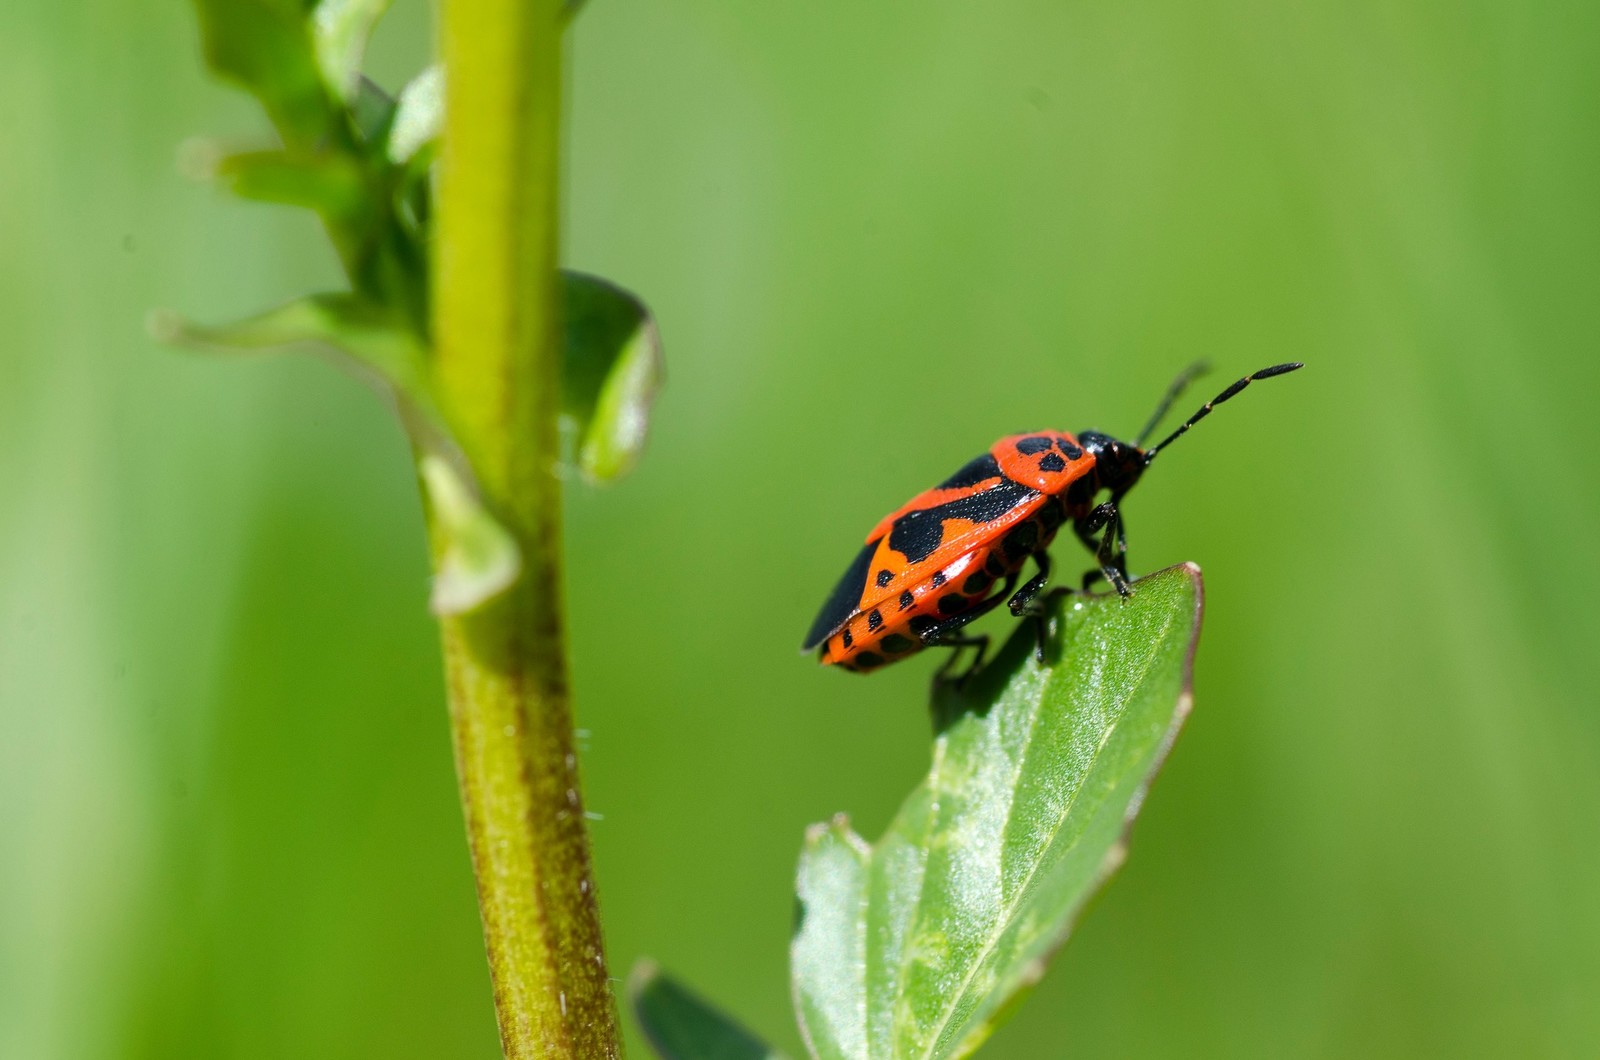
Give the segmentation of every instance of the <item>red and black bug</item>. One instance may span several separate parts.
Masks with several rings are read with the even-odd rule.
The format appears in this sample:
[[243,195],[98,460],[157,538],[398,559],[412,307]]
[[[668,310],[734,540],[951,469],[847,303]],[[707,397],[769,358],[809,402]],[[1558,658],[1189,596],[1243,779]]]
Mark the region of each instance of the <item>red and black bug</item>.
[[[918,495],[879,521],[813,622],[801,650],[817,649],[821,662],[860,672],[870,671],[932,645],[977,647],[980,662],[988,639],[963,635],[962,628],[1006,600],[1013,616],[1039,615],[1036,601],[1050,574],[1049,544],[1065,522],[1095,556],[1097,565],[1083,577],[1085,591],[1103,577],[1123,596],[1128,596],[1127,539],[1119,503],[1163,449],[1252,382],[1294,371],[1303,365],[1292,363],[1265,368],[1239,380],[1203,406],[1168,437],[1146,449],[1142,445],[1202,366],[1192,366],[1175,380],[1144,429],[1131,444],[1092,430],[1075,435],[1050,430],[1004,437],[937,486]],[[1030,556],[1038,572],[1018,589],[1015,583]]]

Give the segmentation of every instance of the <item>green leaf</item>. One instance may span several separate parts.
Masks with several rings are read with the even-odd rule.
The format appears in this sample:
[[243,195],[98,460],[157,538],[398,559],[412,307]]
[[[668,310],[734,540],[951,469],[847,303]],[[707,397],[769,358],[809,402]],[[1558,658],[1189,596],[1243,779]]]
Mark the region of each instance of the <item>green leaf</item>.
[[392,163],[403,164],[424,153],[431,155],[431,149],[436,143],[443,122],[445,85],[442,68],[436,65],[427,68],[405,85],[398,96],[396,112],[389,132],[387,152]]
[[444,551],[435,560],[435,577],[429,605],[440,616],[471,612],[506,589],[516,580],[521,568],[521,553],[512,534],[486,510],[458,464],[440,455],[429,453],[419,459],[419,471]]
[[249,353],[304,349],[329,355],[339,365],[395,399],[403,422],[419,452],[419,470],[444,551],[437,561],[431,606],[439,614],[460,614],[477,608],[512,584],[521,570],[520,551],[513,536],[482,506],[471,470],[437,408],[429,382],[426,352],[410,331],[383,311],[350,294],[321,294],[293,301],[268,312],[227,325],[203,327],[166,310],[152,313],[148,327],[156,339],[208,352]]
[[780,1055],[744,1028],[659,970],[653,962],[640,961],[629,980],[629,997],[637,1021],[661,1060],[782,1060]]
[[585,478],[593,482],[611,481],[631,469],[643,447],[653,401],[661,380],[663,357],[656,324],[641,301],[625,290],[599,278],[575,272],[565,272],[565,350],[563,366],[562,426],[574,438],[574,463]]
[[800,919],[792,949],[793,986],[801,1028],[813,1055],[824,1060],[962,1057],[974,1050],[1038,978],[1089,898],[1124,857],[1124,835],[1190,706],[1189,674],[1202,609],[1199,569],[1188,564],[1139,580],[1131,598],[1074,595],[1055,598],[1050,662],[1041,668],[1033,659],[1034,631],[1022,623],[995,660],[960,690],[940,685],[935,697],[936,738],[931,773],[910,795],[880,842],[869,847],[841,817],[809,831],[799,870]]
[[347,156],[326,152],[266,150],[225,155],[215,161],[214,177],[240,198],[312,208],[325,216],[344,218],[356,216],[365,206],[366,186],[361,168]]
[[383,311],[349,294],[318,294],[295,300],[260,314],[229,324],[210,326],[193,323],[170,311],[159,310],[151,314],[148,327],[157,340],[208,352],[253,353],[287,349],[306,349],[326,354],[358,376],[387,387],[426,409],[433,408],[427,385],[426,351],[409,330]]
[[359,90],[361,66],[367,44],[373,29],[388,7],[390,0],[322,0],[317,5],[312,19],[316,57],[326,83],[346,102],[354,100]]
[[202,47],[210,69],[253,93],[265,107],[288,147],[310,147],[320,144],[342,117],[331,99],[316,57],[305,5],[301,0],[194,0],[202,35]]

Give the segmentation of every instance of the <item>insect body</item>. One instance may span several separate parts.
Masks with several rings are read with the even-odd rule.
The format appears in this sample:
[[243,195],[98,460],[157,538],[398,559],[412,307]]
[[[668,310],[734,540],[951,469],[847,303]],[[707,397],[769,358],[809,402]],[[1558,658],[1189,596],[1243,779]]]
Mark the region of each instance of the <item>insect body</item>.
[[[1004,437],[937,486],[916,496],[878,523],[813,622],[801,650],[817,649],[821,662],[859,672],[870,671],[929,646],[977,646],[980,661],[988,638],[963,636],[963,627],[1006,600],[1014,616],[1038,615],[1037,598],[1047,582],[1051,564],[1046,550],[1060,528],[1067,524],[1096,557],[1096,566],[1082,579],[1085,590],[1103,576],[1121,595],[1129,595],[1126,535],[1119,503],[1162,449],[1251,382],[1301,368],[1295,363],[1269,367],[1239,380],[1201,408],[1166,439],[1146,449],[1143,442],[1201,366],[1194,366],[1178,377],[1136,442],[1129,444],[1098,432],[1035,432]],[[1018,589],[1015,584],[1030,557],[1037,573]]]

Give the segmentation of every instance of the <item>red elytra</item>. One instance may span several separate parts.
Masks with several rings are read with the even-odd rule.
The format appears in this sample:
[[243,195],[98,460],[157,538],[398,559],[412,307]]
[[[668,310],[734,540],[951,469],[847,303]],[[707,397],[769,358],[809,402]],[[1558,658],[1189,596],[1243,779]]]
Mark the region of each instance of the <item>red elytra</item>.
[[[963,627],[1006,600],[1014,616],[1039,616],[1038,597],[1048,580],[1051,565],[1047,550],[1061,526],[1070,523],[1077,537],[1096,555],[1096,565],[1083,578],[1084,590],[1103,577],[1124,597],[1130,593],[1126,564],[1127,543],[1119,503],[1162,449],[1252,382],[1297,370],[1300,362],[1271,366],[1242,378],[1206,404],[1163,441],[1144,449],[1143,442],[1202,366],[1193,366],[1176,379],[1137,440],[1130,444],[1098,432],[1041,431],[1003,437],[940,484],[921,493],[879,521],[813,622],[801,650],[817,650],[821,662],[858,672],[874,670],[930,646],[977,646],[979,664],[988,638],[963,635]],[[1019,590],[1015,584],[1030,557],[1038,570]]]

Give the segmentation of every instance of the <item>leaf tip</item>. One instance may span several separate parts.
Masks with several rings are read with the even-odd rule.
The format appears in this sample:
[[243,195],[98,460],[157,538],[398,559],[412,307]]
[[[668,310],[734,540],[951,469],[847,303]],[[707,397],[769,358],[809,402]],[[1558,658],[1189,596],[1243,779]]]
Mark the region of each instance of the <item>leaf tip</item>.
[[805,845],[809,850],[831,840],[843,842],[858,853],[870,852],[870,845],[859,835],[853,829],[849,815],[845,813],[837,813],[827,821],[815,823],[807,827],[804,837]]
[[826,839],[838,818],[837,815],[834,821],[813,823],[806,828],[804,836],[804,842],[807,847],[814,847]]
[[158,307],[147,312],[144,321],[144,327],[148,336],[156,342],[172,345],[181,342],[185,332],[186,326],[184,318],[174,310]]
[[209,183],[216,179],[220,171],[226,152],[217,140],[207,137],[194,136],[182,140],[175,151],[175,168],[180,176],[197,183]]

